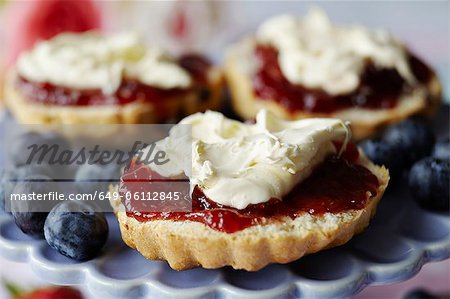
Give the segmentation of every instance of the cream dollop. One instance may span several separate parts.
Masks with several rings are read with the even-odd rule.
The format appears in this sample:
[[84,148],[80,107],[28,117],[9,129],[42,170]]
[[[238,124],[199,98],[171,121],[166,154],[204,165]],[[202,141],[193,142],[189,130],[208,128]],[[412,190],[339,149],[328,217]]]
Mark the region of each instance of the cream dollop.
[[290,15],[282,15],[271,18],[262,24],[257,32],[256,38],[260,42],[270,44],[278,49],[279,53],[278,59],[282,72],[289,81],[294,84],[300,84],[312,88],[320,88],[333,95],[351,92],[358,86],[361,73],[367,59],[371,59],[376,66],[382,68],[395,68],[407,82],[413,83],[415,79],[408,64],[407,52],[403,45],[387,32],[379,30],[372,31],[360,26],[341,26],[333,25],[324,11],[314,7],[303,20]]
[[[346,124],[337,119],[309,119],[294,121],[285,121],[264,110],[258,113],[255,125],[229,119],[217,112],[198,113],[187,117],[172,129],[168,137],[158,143],[158,148],[168,151],[171,162],[162,166],[148,165],[154,170],[167,178],[184,174],[190,178],[191,189],[198,184],[207,197],[220,204],[239,209],[245,208],[249,205],[266,202],[272,198],[282,198],[297,184],[309,176],[316,165],[322,162],[327,155],[336,151],[331,141],[348,141],[351,133]],[[185,133],[191,131],[191,135]]]
[[17,70],[19,74],[27,79],[38,82],[47,82],[76,89],[99,89],[108,94],[114,93],[122,82],[123,77],[130,77],[148,85],[165,89],[174,88],[185,88],[191,84],[191,76],[175,62],[173,58],[159,48],[146,46],[135,33],[125,33],[108,36],[95,32],[85,33],[63,33],[49,40],[37,43],[35,47],[20,56],[17,63]]

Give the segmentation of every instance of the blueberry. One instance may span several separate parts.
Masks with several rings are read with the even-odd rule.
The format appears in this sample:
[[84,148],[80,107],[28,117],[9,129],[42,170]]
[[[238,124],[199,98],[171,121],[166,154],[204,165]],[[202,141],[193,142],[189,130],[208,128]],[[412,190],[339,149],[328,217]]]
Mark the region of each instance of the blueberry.
[[392,126],[386,130],[382,138],[387,143],[394,148],[398,150],[398,158],[402,158],[403,162],[407,168],[415,162],[429,155],[433,148],[435,141],[435,136],[427,126],[416,120],[407,120]]
[[15,168],[15,169],[10,171],[14,178],[19,181],[29,176],[39,175],[43,175],[52,178],[56,175],[55,174],[53,170],[49,165],[45,164],[34,164],[30,165],[27,165]]
[[433,150],[433,156],[442,159],[450,159],[450,138],[447,137],[446,139],[440,140],[437,142],[436,143]]
[[11,197],[11,209],[16,225],[26,234],[38,238],[44,238],[44,223],[50,209],[49,205],[53,207],[53,202],[48,200],[22,200],[18,198],[33,196],[34,195],[36,199],[39,195],[43,196],[53,191],[59,191],[54,189],[54,186],[47,181],[52,180],[48,177],[43,175],[33,175],[25,178],[25,181],[17,182],[12,193],[16,196],[14,200]]
[[437,299],[437,297],[432,295],[426,291],[421,289],[417,289],[419,290],[414,290],[408,293],[404,298],[405,299]]
[[25,175],[22,176],[22,172],[20,168],[16,168],[8,171],[4,169],[1,173],[0,182],[0,207],[1,211],[11,214],[11,208],[9,204],[10,196],[14,189],[18,177],[22,177],[24,180]]
[[5,170],[3,170],[0,175],[0,213],[2,214],[6,213],[5,202],[6,204],[6,198],[9,198],[10,191],[12,190],[11,183],[9,177],[9,176]]
[[9,171],[16,176],[14,177],[18,180],[27,176],[34,175],[45,175],[51,178],[70,179],[74,178],[71,172],[72,170],[66,165],[51,165],[44,163],[40,164],[34,164],[26,165],[15,168]]
[[421,206],[427,209],[442,211],[447,211],[449,210],[450,160],[442,160],[437,158],[429,157],[417,162],[412,168],[409,174],[409,185],[411,194],[419,204]]
[[98,255],[107,239],[109,229],[106,219],[103,213],[96,212],[93,207],[82,202],[74,201],[67,201],[59,204],[52,209],[47,218],[44,229],[45,233],[45,237],[49,245],[63,255],[73,259],[81,261],[90,259]]
[[120,167],[115,163],[111,163],[104,165],[98,164],[90,164],[86,163],[79,167],[79,168],[75,175],[75,179],[78,191],[82,193],[86,193],[86,194],[98,192],[107,191],[108,187],[111,183],[117,182],[120,178]]
[[15,168],[10,170],[3,170],[1,174],[0,181],[0,205],[3,210],[5,201],[10,195],[17,183],[23,181],[29,176],[42,175],[51,178],[54,174],[51,168],[46,165],[40,165],[34,164]]
[[[42,151],[40,151],[36,154],[32,156],[32,149],[30,146],[36,145],[38,150],[42,146],[46,146],[51,149],[54,146],[58,146],[58,152],[64,149],[68,149],[69,145],[66,139],[59,135],[55,133],[46,133],[30,132],[26,132],[17,138],[12,144],[10,150],[10,157],[13,162],[15,166],[20,166],[32,164],[39,162]],[[50,150],[48,154],[44,155],[42,161],[43,163],[47,163],[50,159],[51,154],[53,150]]]
[[396,147],[390,144],[379,138],[380,139],[375,139],[369,140],[361,144],[363,150],[368,158],[378,165],[383,165],[388,168],[392,176],[398,175],[403,169],[405,165],[404,161],[401,154]]

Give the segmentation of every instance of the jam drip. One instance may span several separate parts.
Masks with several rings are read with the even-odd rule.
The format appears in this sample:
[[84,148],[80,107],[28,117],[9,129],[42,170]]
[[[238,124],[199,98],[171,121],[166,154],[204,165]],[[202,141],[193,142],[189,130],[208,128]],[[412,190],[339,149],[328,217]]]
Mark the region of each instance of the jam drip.
[[[156,103],[181,95],[191,90],[189,89],[174,88],[170,89],[163,89],[143,84],[136,80],[129,78],[124,78],[116,92],[110,95],[103,93],[100,89],[82,90],[77,90],[67,87],[59,86],[49,83],[42,83],[30,81],[24,78],[19,76],[16,83],[18,88],[27,100],[45,104],[69,106],[86,106],[109,105],[124,105],[136,101]],[[198,55],[191,54],[180,57],[178,63],[183,68],[192,76],[196,83],[202,85],[207,84],[207,73],[212,64],[205,58]]]
[[[340,110],[353,107],[360,107],[372,109],[376,109],[391,108],[396,106],[399,96],[405,92],[409,92],[412,88],[395,69],[383,69],[378,68],[369,60],[366,61],[366,65],[364,70],[360,77],[360,84],[354,91],[348,94],[335,96],[331,95],[320,89],[314,89],[303,86],[290,83],[283,74],[278,63],[278,53],[276,49],[270,46],[258,45],[255,50],[255,55],[260,62],[261,66],[253,78],[253,87],[255,95],[264,100],[272,100],[279,103],[291,112],[301,111],[323,113],[329,113]],[[413,55],[410,55],[409,62],[414,75],[420,83],[428,83],[432,76],[432,71],[426,65]]]
[[[282,200],[274,198],[265,203],[250,205],[246,209],[240,210],[218,204],[206,197],[200,188],[195,187],[192,196],[192,212],[144,212],[136,213],[135,210],[141,208],[139,201],[133,201],[124,202],[129,217],[133,217],[139,221],[158,220],[193,221],[205,224],[211,228],[222,232],[231,233],[239,231],[254,225],[262,225],[278,221],[282,221],[287,217],[294,219],[305,212],[314,215],[321,215],[328,212],[337,213],[352,210],[358,210],[364,208],[368,199],[367,195],[368,191],[372,197],[376,195],[379,184],[378,179],[365,167],[355,164],[359,157],[355,145],[349,145],[343,155],[339,157],[335,155],[329,156],[321,165],[316,168],[311,176],[299,184],[287,195]],[[131,164],[122,178],[122,182],[119,190],[123,195],[127,192],[141,192],[140,188],[134,189],[135,184],[127,184],[128,178],[134,178],[139,177],[151,180],[159,177],[148,168],[138,164]],[[337,149],[341,146],[336,144]]]

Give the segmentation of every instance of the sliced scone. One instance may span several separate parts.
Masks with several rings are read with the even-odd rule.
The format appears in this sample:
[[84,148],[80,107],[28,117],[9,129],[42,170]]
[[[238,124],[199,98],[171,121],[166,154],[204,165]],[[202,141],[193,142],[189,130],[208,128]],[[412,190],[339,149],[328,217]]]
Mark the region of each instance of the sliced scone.
[[[217,268],[229,265],[236,269],[255,271],[271,263],[288,263],[308,254],[345,243],[355,234],[361,232],[369,223],[389,181],[388,171],[384,167],[374,165],[349,141],[351,133],[346,124],[337,119],[312,119],[293,121],[282,120],[265,111],[258,113],[255,124],[247,124],[225,118],[221,113],[209,111],[188,116],[172,129],[168,137],[158,143],[157,148],[165,148],[171,162],[166,165],[147,164],[136,158],[124,171],[120,185],[111,189],[111,202],[119,222],[123,240],[131,247],[136,249],[149,259],[166,260],[173,269],[181,270],[196,267]],[[179,211],[179,205],[172,205],[174,210],[156,211],[151,209],[144,194],[181,190],[169,181],[161,187],[160,183],[166,179],[175,178],[174,182],[179,182],[181,176],[189,178],[187,192],[192,201],[189,210]],[[178,165],[176,161],[187,161],[186,140],[180,133],[180,126],[191,125],[192,137],[191,143],[192,161],[188,163],[189,167]]]
[[244,39],[229,49],[225,64],[225,76],[230,87],[234,109],[243,119],[252,119],[260,109],[267,109],[286,119],[298,119],[316,117],[331,117],[350,121],[354,139],[358,140],[372,135],[387,125],[404,119],[416,114],[433,114],[441,102],[441,85],[433,70],[413,54],[402,44],[386,32],[378,30],[374,31],[358,26],[339,26],[331,24],[325,13],[314,8],[303,20],[287,14],[271,18],[261,25],[255,35]]
[[87,33],[64,33],[50,40],[38,43],[33,49],[22,54],[19,58],[14,69],[10,70],[6,79],[4,97],[8,107],[19,122],[36,124],[57,123],[155,123],[173,121],[195,112],[218,108],[223,82],[221,72],[204,57],[196,55],[187,55],[176,58],[171,56],[159,48],[147,46],[135,34],[122,34],[107,36],[94,32]]

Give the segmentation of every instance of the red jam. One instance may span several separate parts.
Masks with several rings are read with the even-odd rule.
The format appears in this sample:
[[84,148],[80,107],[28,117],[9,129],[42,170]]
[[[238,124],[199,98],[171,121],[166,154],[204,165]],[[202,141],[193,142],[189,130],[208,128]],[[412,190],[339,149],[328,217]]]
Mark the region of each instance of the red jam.
[[[44,83],[32,82],[20,76],[16,83],[18,87],[27,100],[40,103],[55,105],[73,106],[118,105],[124,105],[136,101],[157,103],[183,94],[190,90],[177,88],[169,89],[163,89],[143,84],[136,80],[124,78],[121,84],[115,93],[110,95],[103,93],[100,89],[84,90],[76,90],[66,87],[54,85],[50,83]],[[207,73],[212,64],[207,59],[201,56],[192,54],[180,57],[178,62],[181,67],[188,71],[197,83],[204,84],[207,82]]]
[[[355,163],[359,158],[357,148],[353,145],[349,145],[344,153],[339,157],[335,155],[329,156],[321,165],[316,168],[311,176],[299,184],[282,200],[274,198],[265,203],[250,205],[246,209],[240,210],[218,204],[207,198],[200,188],[195,187],[192,196],[192,212],[149,212],[135,213],[133,208],[141,208],[139,201],[130,201],[126,202],[128,216],[143,222],[152,220],[194,221],[202,223],[218,231],[229,233],[237,232],[254,225],[261,225],[277,221],[282,221],[286,217],[293,219],[304,213],[308,213],[312,215],[320,215],[327,212],[336,213],[365,208],[367,198],[366,193],[370,192],[371,196],[376,196],[379,184],[378,179],[368,169]],[[123,196],[125,192],[140,192],[140,188],[133,190],[133,185],[127,183],[129,178],[159,179],[150,169],[133,163],[126,171],[122,179],[120,190]],[[336,147],[340,148],[340,144],[336,143]]]
[[[259,45],[256,47],[255,54],[262,65],[253,78],[253,86],[254,92],[261,100],[272,100],[279,103],[292,113],[299,111],[322,113],[329,113],[343,109],[354,107],[360,107],[372,109],[382,109],[395,107],[399,96],[403,93],[411,90],[411,87],[395,69],[382,69],[378,68],[369,60],[367,60],[366,66],[360,78],[360,84],[354,91],[348,94],[335,96],[331,95],[320,89],[313,89],[290,83],[283,74],[278,63],[278,53],[276,49],[269,46]],[[420,83],[428,83],[432,75],[432,71],[424,63],[414,56],[410,54],[409,61],[413,73]]]
[[198,81],[205,83],[208,81],[207,76],[208,72],[211,67],[211,62],[205,57],[200,55],[194,54],[185,54],[179,58],[178,63],[181,67],[188,71],[191,75],[193,77]]

